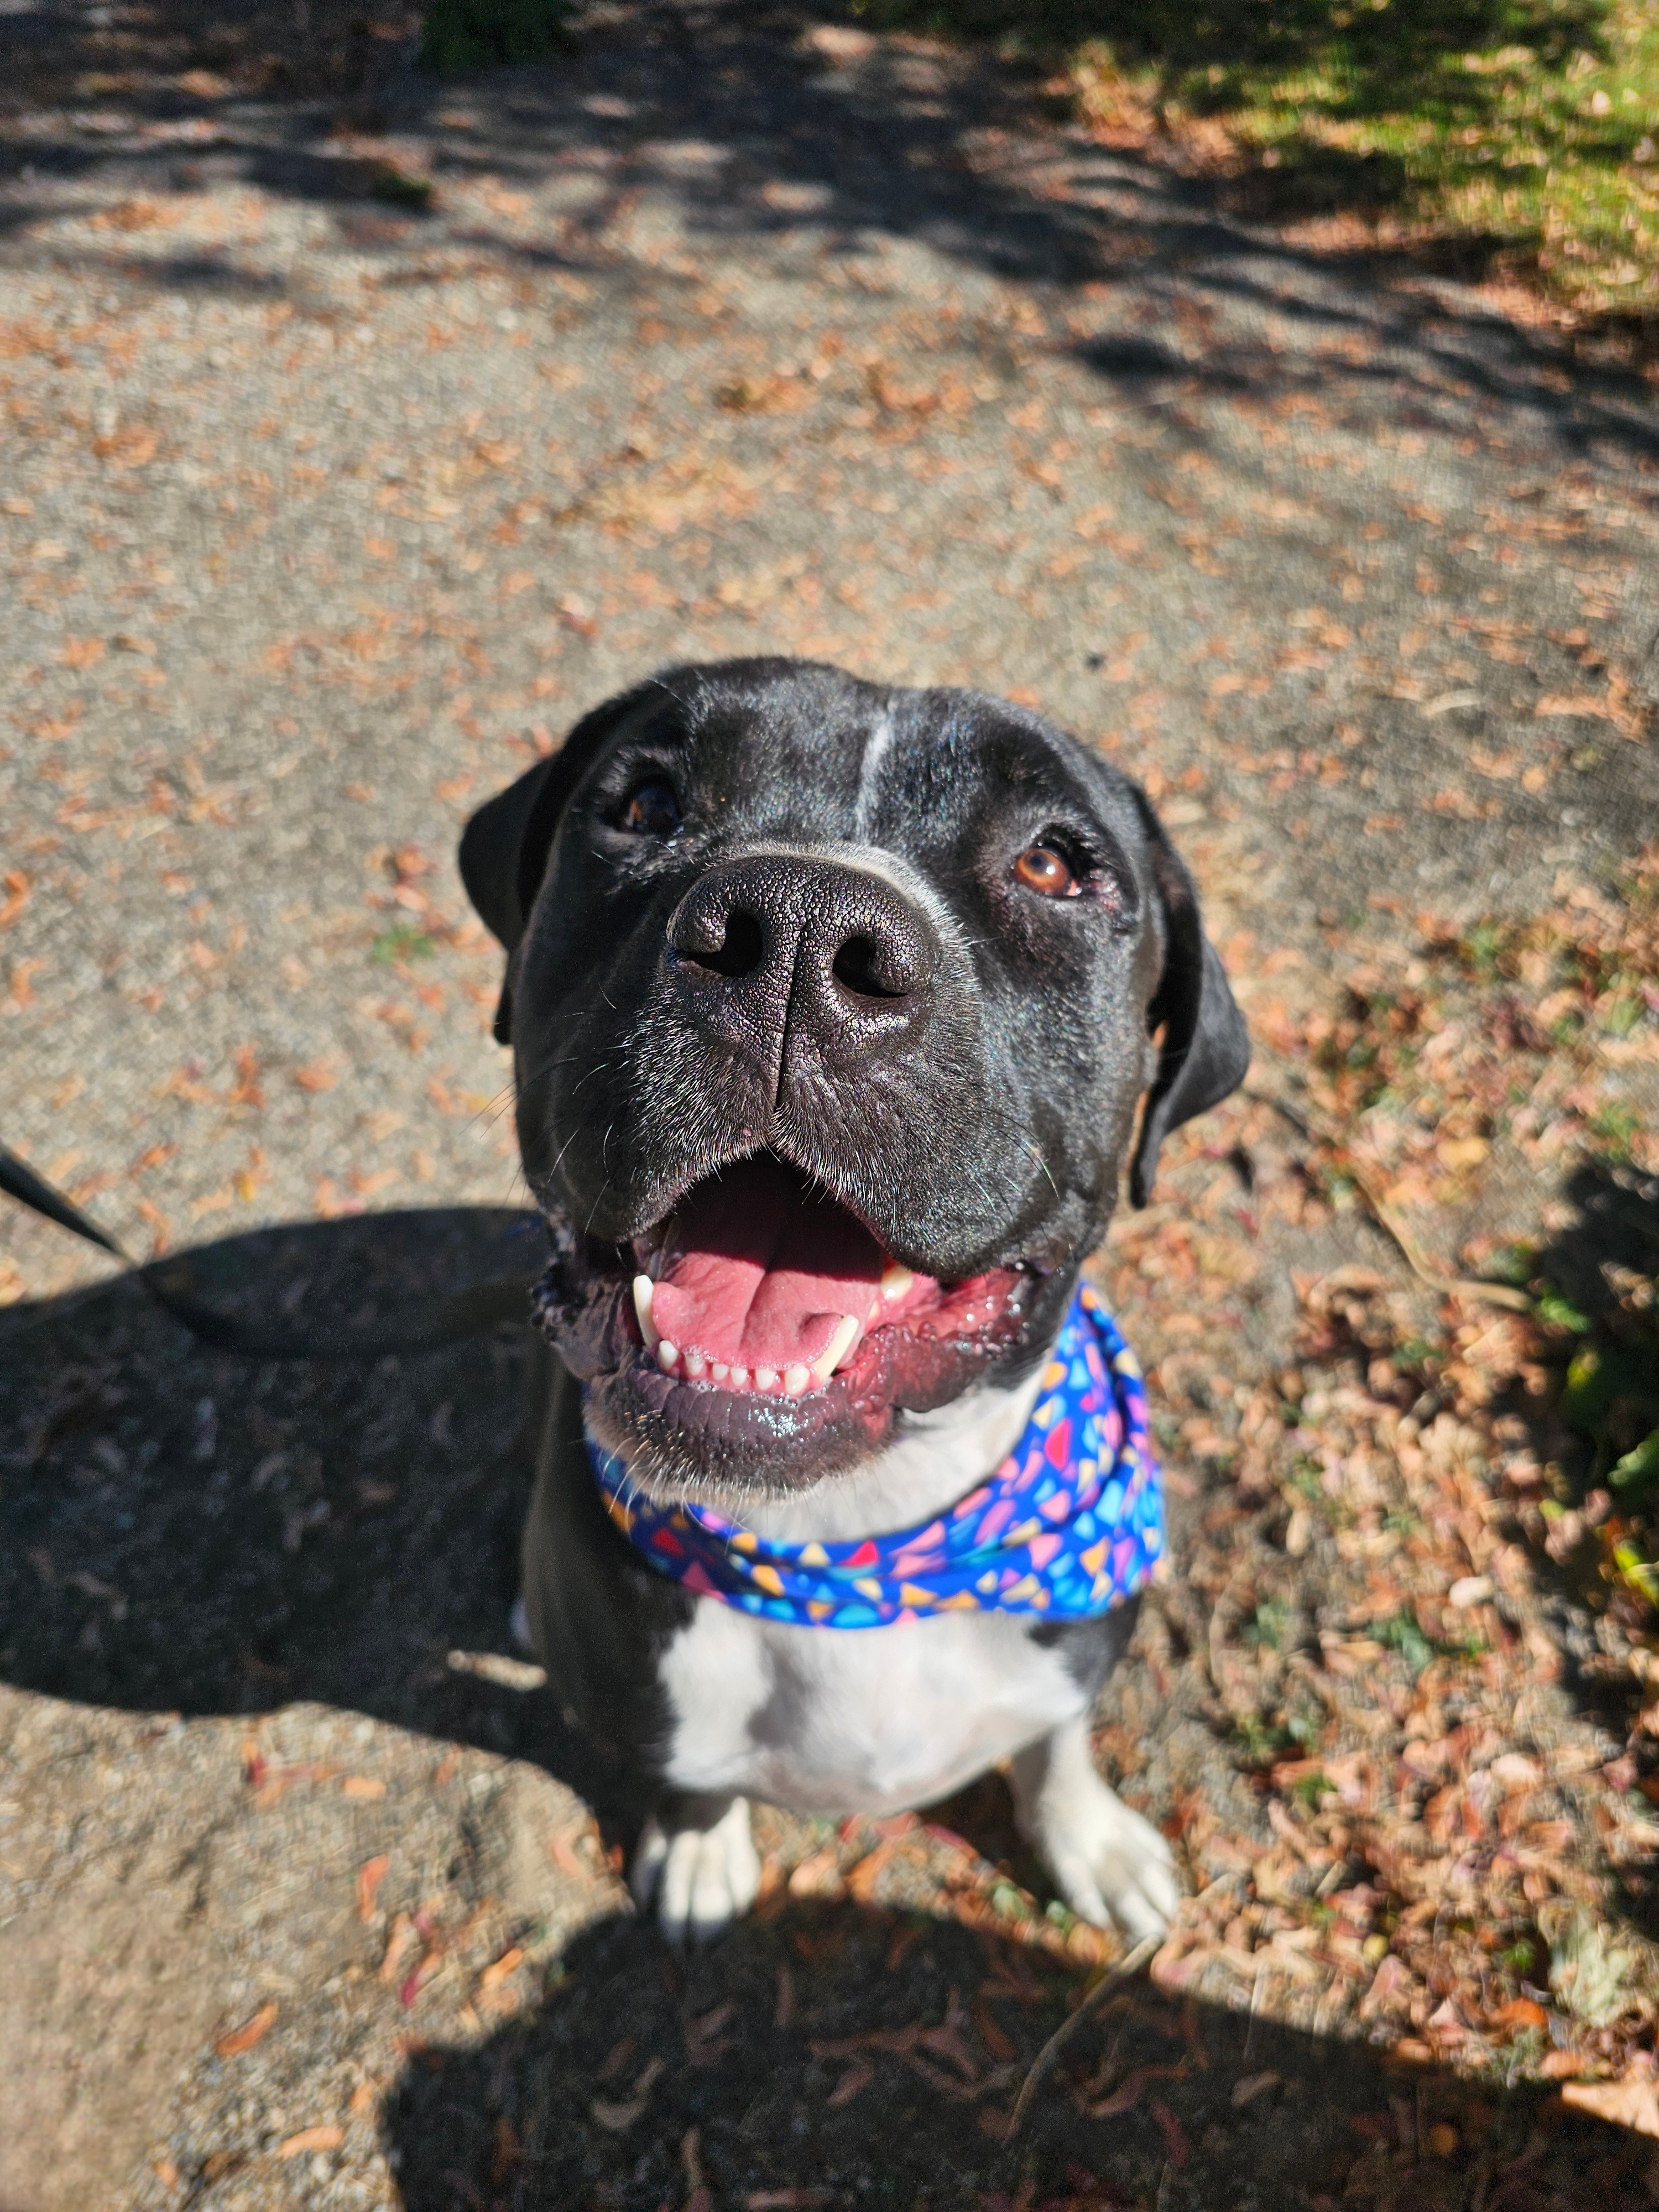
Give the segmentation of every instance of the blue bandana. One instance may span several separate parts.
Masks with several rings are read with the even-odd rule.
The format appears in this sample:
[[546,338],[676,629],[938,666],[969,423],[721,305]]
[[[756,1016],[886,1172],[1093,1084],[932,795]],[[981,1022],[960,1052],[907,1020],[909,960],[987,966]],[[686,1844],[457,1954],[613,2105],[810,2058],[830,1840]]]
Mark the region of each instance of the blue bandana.
[[630,1487],[623,1462],[588,1442],[594,1474],[612,1521],[652,1567],[691,1590],[765,1618],[800,1626],[869,1627],[951,1612],[992,1611],[1077,1620],[1103,1615],[1144,1587],[1164,1549],[1161,1489],[1148,1441],[1145,1394],[1137,1364],[1093,1289],[1082,1285],[1073,1296],[1030,1420],[1016,1448],[987,1480],[947,1512],[925,1524],[850,1543],[767,1540],[699,1503],[659,1504]]

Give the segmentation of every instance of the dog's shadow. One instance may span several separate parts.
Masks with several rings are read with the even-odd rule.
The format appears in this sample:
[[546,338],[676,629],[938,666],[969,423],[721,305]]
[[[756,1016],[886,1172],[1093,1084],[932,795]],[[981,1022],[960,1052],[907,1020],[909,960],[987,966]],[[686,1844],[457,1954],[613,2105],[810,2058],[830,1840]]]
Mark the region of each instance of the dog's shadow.
[[1079,1974],[1016,1942],[921,1913],[795,1901],[784,1897],[684,1959],[640,1922],[612,1919],[582,1933],[567,1948],[543,2002],[481,2044],[416,2050],[384,2107],[383,2131],[408,2212],[550,2212],[568,2206],[683,2207],[974,2207],[988,2212],[1335,2212],[1339,2203],[1402,2212],[1488,2212],[1568,2203],[1648,2204],[1652,2144],[1564,2109],[1547,2087],[1526,2083],[1505,2093],[1444,2070],[1394,2064],[1362,2041],[1324,2038],[1239,2010],[1167,1997],[1143,1982],[1110,1990],[1040,2063],[1079,2002]]

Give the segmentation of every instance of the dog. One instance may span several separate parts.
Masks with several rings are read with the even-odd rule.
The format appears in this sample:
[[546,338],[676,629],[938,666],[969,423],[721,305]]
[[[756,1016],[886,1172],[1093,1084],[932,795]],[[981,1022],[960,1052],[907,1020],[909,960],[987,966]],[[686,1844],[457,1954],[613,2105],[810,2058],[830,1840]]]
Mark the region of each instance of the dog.
[[759,658],[670,667],[586,714],[562,744],[470,819],[459,854],[466,892],[507,955],[495,1035],[513,1048],[522,1170],[553,1241],[537,1314],[555,1348],[515,1618],[570,1716],[649,1781],[657,1795],[631,1865],[634,1893],[674,1940],[710,1936],[750,1905],[760,1880],[748,1798],[816,1815],[884,1814],[936,1801],[1006,1760],[1020,1824],[1074,1911],[1139,1941],[1167,1925],[1179,1892],[1166,1842],[1097,1775],[1088,1747],[1091,1706],[1132,1631],[1138,1599],[1058,1619],[958,1596],[929,1618],[927,1591],[864,1626],[817,1625],[833,1608],[788,1614],[752,1584],[733,1602],[691,1571],[677,1579],[642,1546],[710,1528],[744,1573],[762,1556],[857,1559],[887,1531],[945,1528],[1039,1419],[1085,1260],[1102,1241],[1127,1158],[1133,1201],[1146,1204],[1163,1138],[1241,1083],[1249,1042],[1185,868],[1137,784],[1033,711],[968,690],[884,688],[817,662]]

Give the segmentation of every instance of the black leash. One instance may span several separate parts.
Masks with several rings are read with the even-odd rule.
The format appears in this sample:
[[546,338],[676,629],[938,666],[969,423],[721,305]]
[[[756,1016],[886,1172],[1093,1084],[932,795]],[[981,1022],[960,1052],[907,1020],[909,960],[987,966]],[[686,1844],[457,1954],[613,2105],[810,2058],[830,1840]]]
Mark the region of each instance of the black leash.
[[0,1144],[0,1193],[121,1260],[153,1300],[200,1341],[216,1350],[260,1359],[338,1361],[422,1353],[487,1333],[502,1322],[528,1320],[528,1283],[500,1280],[479,1285],[431,1305],[422,1323],[398,1331],[337,1331],[325,1336],[302,1331],[268,1333],[204,1304],[175,1279],[188,1268],[182,1259],[143,1264],[134,1261],[119,1243],[19,1157]]

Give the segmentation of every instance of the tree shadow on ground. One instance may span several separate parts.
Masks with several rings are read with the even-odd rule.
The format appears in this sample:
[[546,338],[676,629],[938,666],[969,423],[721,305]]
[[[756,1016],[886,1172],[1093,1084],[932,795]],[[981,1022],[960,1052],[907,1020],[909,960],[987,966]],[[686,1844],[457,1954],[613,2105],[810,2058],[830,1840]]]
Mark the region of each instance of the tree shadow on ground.
[[1425,2212],[1535,2212],[1597,2202],[1613,2212],[1649,2204],[1652,2145],[1571,2113],[1538,2087],[1476,2089],[1449,2074],[1393,2064],[1362,2042],[1331,2040],[1133,1984],[1112,1994],[1071,2033],[1012,2135],[1012,2107],[1035,2059],[1084,1993],[1080,1974],[1013,1942],[915,1911],[816,1905],[779,1898],[703,1952],[678,1957],[648,1926],[612,1920],[577,1938],[538,2007],[477,2047],[419,2051],[387,2099],[382,2126],[410,2212],[534,2212],[571,2205],[925,2206],[1224,2212],[1271,2205],[1290,2212],[1332,2212],[1337,2203]]
[[[119,171],[143,185],[186,191],[231,176],[342,214],[396,189],[360,143],[365,132],[420,141],[438,191],[429,217],[409,219],[410,248],[447,240],[511,269],[622,273],[627,254],[611,237],[613,222],[641,188],[676,197],[695,236],[794,240],[825,269],[879,237],[920,240],[946,257],[1036,287],[1055,345],[1073,347],[1130,401],[1160,402],[1139,362],[1120,378],[1113,336],[1093,349],[1068,324],[1069,298],[1083,287],[1155,332],[1131,339],[1164,352],[1168,379],[1194,394],[1316,386],[1327,404],[1353,417],[1406,417],[1481,436],[1483,407],[1520,408],[1565,449],[1659,459],[1649,386],[1606,347],[1574,357],[1552,335],[1425,294],[1421,278],[1446,253],[1292,246],[1230,215],[1223,185],[1072,137],[1043,142],[1036,167],[987,155],[998,133],[1015,156],[1023,130],[1054,120],[1040,92],[984,51],[942,59],[884,46],[840,60],[800,38],[810,20],[798,9],[643,5],[590,33],[573,61],[452,83],[421,77],[409,64],[412,10],[381,27],[401,36],[307,40],[286,9],[175,2],[142,54],[107,57],[98,76],[81,18],[43,17],[10,101],[44,111],[0,149],[4,167],[90,179]],[[557,219],[541,238],[445,214],[444,182],[482,172],[532,184],[592,160],[609,164],[609,189],[598,210]],[[1395,68],[1436,69],[1490,12],[1477,0],[1451,14],[1414,3],[1355,13],[1340,37],[1366,57],[1352,81],[1384,84]],[[1349,205],[1392,190],[1376,164],[1312,148],[1273,189],[1298,207]],[[1164,25],[1173,52],[1214,54],[1223,98],[1239,7],[1225,4]],[[1267,18],[1250,7],[1251,33],[1314,54],[1335,12],[1308,0]],[[105,82],[125,133],[75,121],[76,84]],[[166,259],[100,254],[99,273],[168,287]],[[1592,38],[1595,5],[1533,23],[1539,41]],[[1230,317],[1231,333],[1176,331],[1176,293]],[[1306,325],[1309,349],[1286,349],[1258,328],[1264,313]],[[1450,274],[1479,275],[1480,241],[1462,240]],[[51,245],[41,258],[61,270],[82,266],[76,250]],[[1485,98],[1474,76],[1457,79],[1447,98]],[[14,227],[11,259],[28,266],[26,227]],[[1064,158],[1073,189],[1055,193],[1053,163]]]
[[[1547,1415],[1532,1414],[1539,1457],[1561,1470],[1553,1503],[1568,1512],[1549,1532],[1549,1564],[1558,1597],[1553,1629],[1565,1655],[1574,1699],[1626,1741],[1632,1779],[1659,1794],[1659,1745],[1639,1722],[1652,1690],[1627,1662],[1651,1635],[1659,1573],[1619,1571],[1620,1544],[1632,1544],[1638,1561],[1659,1559],[1659,1464],[1649,1474],[1621,1480],[1619,1464],[1650,1436],[1659,1437],[1659,1315],[1653,1287],[1659,1279],[1659,1182],[1613,1161],[1598,1160],[1575,1170],[1564,1188],[1575,1218],[1534,1255],[1534,1267],[1571,1322],[1554,1346],[1559,1373]],[[1650,1935],[1659,1933],[1659,1893],[1650,1864],[1626,1883],[1632,1911]]]
[[[1576,52],[1602,58],[1612,51],[1610,0],[1393,0],[1389,6],[1350,8],[1340,0],[1287,0],[1266,9],[1251,0],[872,0],[861,20],[878,24],[906,24],[1018,43],[1044,59],[1102,40],[1119,65],[1156,71],[1158,104],[1176,100],[1192,114],[1223,117],[1251,101],[1263,76],[1300,77],[1303,115],[1342,121],[1417,111],[1441,122],[1478,123],[1498,101],[1502,73],[1464,65],[1465,53],[1504,46],[1511,63],[1560,65]],[[1390,185],[1358,156],[1346,179],[1334,167],[1326,186],[1332,205],[1393,196]],[[1644,131],[1635,112],[1607,117],[1595,144],[1607,163],[1626,161]],[[1285,204],[1299,204],[1310,180],[1269,173],[1263,184],[1287,188]],[[1304,140],[1286,159],[1325,153],[1340,162],[1342,150]]]
[[1592,1160],[1571,1172],[1562,1194],[1575,1211],[1571,1224],[1554,1235],[1538,1256],[1540,1270],[1582,1312],[1607,1322],[1619,1307],[1619,1297],[1608,1270],[1652,1276],[1659,1273],[1659,1183],[1613,1160]]

